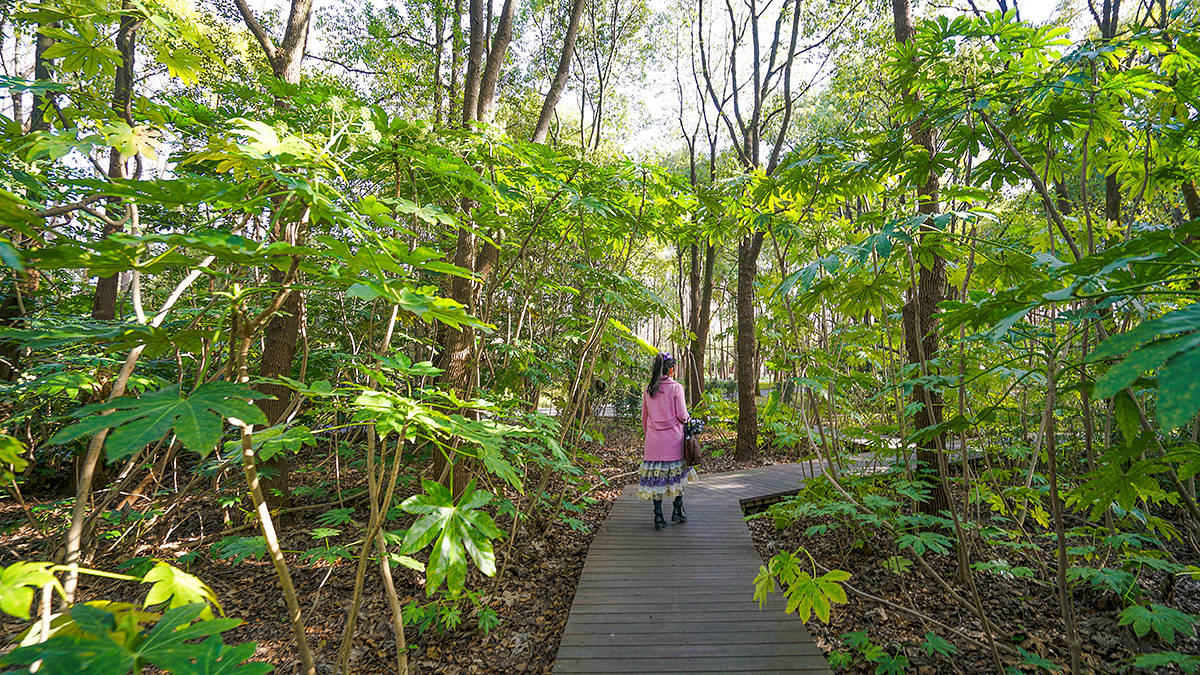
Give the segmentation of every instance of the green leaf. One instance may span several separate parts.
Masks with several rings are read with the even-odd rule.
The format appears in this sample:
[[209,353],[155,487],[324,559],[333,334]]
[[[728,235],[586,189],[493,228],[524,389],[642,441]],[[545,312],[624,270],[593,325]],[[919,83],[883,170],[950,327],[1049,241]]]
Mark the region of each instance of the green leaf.
[[1158,379],[1158,401],[1157,416],[1164,430],[1178,428],[1193,419],[1200,407],[1200,379],[1197,375],[1200,371],[1200,349],[1192,349],[1175,355],[1160,369]]
[[213,558],[224,559],[231,559],[231,563],[235,565],[248,558],[259,560],[266,556],[266,544],[263,537],[241,537],[230,535],[225,537],[219,542],[212,544],[210,548]]
[[1089,356],[1090,362],[1113,357],[1146,342],[1165,336],[1200,328],[1200,303],[1196,303],[1141,324],[1126,333],[1111,336],[1099,345]]
[[[242,624],[240,619],[222,619],[202,620],[192,623],[209,608],[205,603],[193,603],[168,610],[150,632],[138,649],[138,656],[152,664],[177,675],[200,675],[204,673],[235,672],[267,672],[256,667],[250,671],[236,671],[229,668],[244,659],[244,648],[235,652],[234,657],[242,656],[237,662],[221,657],[225,649],[214,649],[212,644],[196,653],[195,646],[186,643],[206,637],[205,644],[215,639],[220,644],[219,633],[230,630]],[[196,656],[199,664],[192,660]]]
[[1018,649],[1023,659],[1022,664],[1036,667],[1052,673],[1061,671],[1063,669],[1058,664],[1051,660],[1018,647]]
[[931,657],[935,655],[948,656],[955,654],[959,651],[953,644],[931,631],[926,633],[924,642],[921,645],[921,650]]
[[1133,665],[1138,668],[1149,669],[1169,668],[1171,666],[1176,666],[1184,673],[1189,675],[1200,671],[1200,656],[1180,653],[1173,651],[1144,654],[1139,654],[1134,658]]
[[1168,644],[1173,644],[1177,634],[1195,636],[1195,624],[1200,618],[1166,606],[1152,604],[1148,606],[1132,605],[1121,612],[1118,625],[1131,625],[1139,639],[1152,631]]
[[24,471],[29,461],[21,456],[25,449],[24,444],[14,437],[4,434],[0,434],[0,481],[8,482],[15,481],[17,473]]
[[260,662],[244,662],[255,654],[256,643],[250,642],[232,646],[226,645],[219,636],[213,635],[198,644],[188,644],[172,650],[164,650],[156,656],[154,664],[167,670],[175,675],[261,675],[274,671],[274,665]]
[[108,429],[113,429],[104,444],[110,460],[122,459],[163,437],[167,432],[173,430],[183,445],[205,457],[215,448],[223,432],[225,418],[235,418],[250,424],[266,424],[266,419],[262,412],[248,400],[271,398],[244,385],[225,382],[203,384],[191,396],[182,397],[178,384],[137,398],[128,396],[80,408],[73,416],[84,419],[56,433],[49,443],[61,444]]
[[21,561],[5,567],[0,573],[0,610],[9,615],[26,620],[30,619],[30,607],[35,593],[47,584],[62,594],[62,589],[57,577],[53,574],[54,564],[47,562],[37,562]]
[[1200,344],[1200,335],[1190,334],[1157,341],[1133,351],[1123,360],[1111,367],[1096,381],[1092,396],[1097,398],[1108,398],[1129,386],[1146,372],[1155,369],[1177,353],[1192,350]]
[[1132,398],[1127,391],[1122,390],[1114,397],[1114,414],[1120,430],[1125,439],[1130,440],[1137,438],[1141,428],[1140,416],[1138,405]]
[[897,544],[902,548],[912,548],[917,554],[921,554],[928,550],[941,554],[945,554],[949,552],[952,545],[950,538],[940,533],[928,531],[922,531],[915,533],[903,533],[897,539]]
[[154,567],[143,577],[142,582],[153,584],[142,606],[147,607],[168,601],[168,608],[174,608],[195,603],[201,603],[206,607],[201,614],[202,618],[212,619],[211,605],[221,611],[220,605],[213,591],[197,577],[174,567],[162,561],[157,561]]
[[456,596],[464,590],[468,556],[480,571],[489,577],[495,574],[495,559],[491,540],[504,536],[486,512],[479,510],[494,498],[490,493],[476,490],[473,482],[466,487],[456,503],[448,489],[434,481],[424,480],[425,494],[415,495],[401,503],[402,511],[422,515],[407,531],[400,551],[401,555],[414,553],[433,543],[426,569],[426,594],[431,595],[444,583],[451,595]]

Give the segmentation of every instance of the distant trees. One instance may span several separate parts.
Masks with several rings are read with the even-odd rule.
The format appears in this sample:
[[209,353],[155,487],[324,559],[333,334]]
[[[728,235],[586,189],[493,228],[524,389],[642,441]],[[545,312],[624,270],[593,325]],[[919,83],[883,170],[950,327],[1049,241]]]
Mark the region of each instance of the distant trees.
[[[706,96],[726,129],[740,164],[748,174],[770,175],[776,170],[788,135],[794,102],[807,89],[796,85],[793,66],[801,51],[797,45],[803,21],[799,1],[762,2],[748,0],[744,12],[734,10],[733,4],[726,4],[728,38],[718,47],[705,40],[713,17],[706,18],[706,0],[698,0],[696,43]],[[758,386],[758,353],[755,329],[754,284],[760,253],[766,231],[754,219],[744,223],[737,247],[737,294],[736,298],[738,409],[736,457],[747,459],[756,453],[758,441],[756,398]]]

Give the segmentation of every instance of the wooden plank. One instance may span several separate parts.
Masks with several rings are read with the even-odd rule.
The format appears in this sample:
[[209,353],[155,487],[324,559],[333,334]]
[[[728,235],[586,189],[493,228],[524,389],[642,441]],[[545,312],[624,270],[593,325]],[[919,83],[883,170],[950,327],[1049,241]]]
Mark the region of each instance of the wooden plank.
[[768,669],[784,672],[807,672],[830,673],[830,669],[823,657],[795,656],[758,656],[749,654],[712,657],[640,658],[615,659],[609,658],[578,658],[556,659],[554,673],[629,673],[714,672],[751,672],[758,673]]
[[[684,658],[737,656],[743,658],[752,654],[759,657],[783,656],[788,657],[817,657],[823,664],[824,658],[816,645],[781,642],[762,643],[684,644],[673,640],[666,643],[647,645],[617,645],[609,644],[572,647],[565,652],[560,648],[560,658],[577,659],[595,658],[614,659],[654,659],[668,657]],[[669,640],[673,636],[662,636]]]

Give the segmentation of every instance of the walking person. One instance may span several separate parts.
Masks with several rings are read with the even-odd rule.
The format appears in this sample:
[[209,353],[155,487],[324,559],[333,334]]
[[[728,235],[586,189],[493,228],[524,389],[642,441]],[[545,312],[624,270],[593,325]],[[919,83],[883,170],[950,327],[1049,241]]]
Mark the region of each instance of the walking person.
[[639,471],[638,497],[653,501],[655,530],[660,530],[667,525],[662,510],[663,497],[674,497],[674,506],[671,521],[680,524],[687,521],[683,506],[683,493],[687,482],[698,479],[694,468],[687,465],[683,457],[684,424],[689,418],[685,403],[683,386],[673,379],[675,372],[675,360],[670,353],[659,353],[652,362],[650,382],[642,394],[642,421],[645,434],[644,460]]

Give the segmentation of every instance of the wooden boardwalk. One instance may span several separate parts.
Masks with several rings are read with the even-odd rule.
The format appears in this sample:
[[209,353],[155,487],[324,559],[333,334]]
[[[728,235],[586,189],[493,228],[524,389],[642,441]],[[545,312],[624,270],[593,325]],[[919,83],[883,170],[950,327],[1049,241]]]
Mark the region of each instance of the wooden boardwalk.
[[[706,475],[686,488],[685,506],[690,521],[655,532],[650,504],[636,497],[636,486],[626,487],[592,542],[559,647],[554,673],[670,673],[789,672],[830,673],[829,665],[800,620],[785,613],[782,593],[773,594],[761,611],[753,598],[753,580],[762,564],[743,518],[743,504],[762,503],[797,491],[800,481],[820,471],[819,466],[809,462]],[[670,516],[670,501],[664,503],[664,515]]]

